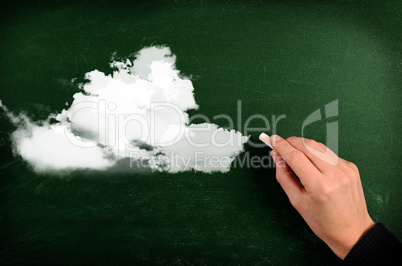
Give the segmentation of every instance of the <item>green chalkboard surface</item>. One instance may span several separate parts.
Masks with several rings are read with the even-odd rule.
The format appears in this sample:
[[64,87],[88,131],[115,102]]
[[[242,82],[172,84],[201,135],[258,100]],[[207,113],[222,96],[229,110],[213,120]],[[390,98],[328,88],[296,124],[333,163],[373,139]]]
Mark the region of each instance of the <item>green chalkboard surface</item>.
[[[112,53],[127,56],[149,45],[167,45],[177,57],[177,69],[187,76],[192,76],[195,98],[200,107],[189,115],[201,113],[211,118],[223,113],[233,117],[235,129],[251,136],[250,141],[257,143],[260,131],[244,132],[243,128],[247,118],[254,114],[260,114],[269,118],[285,115],[275,126],[265,130],[269,135],[275,131],[283,137],[300,136],[303,121],[313,112],[338,99],[339,115],[313,124],[304,131],[305,136],[322,142],[326,140],[325,122],[337,120],[339,127],[339,155],[355,163],[359,167],[369,211],[374,221],[383,223],[397,238],[402,239],[401,155],[402,30],[402,2],[398,0],[380,1],[313,0],[273,1],[195,1],[54,1],[10,4],[1,7],[0,42],[0,100],[13,112],[25,111],[35,120],[45,119],[50,112],[60,112],[79,89],[71,78],[83,79],[85,73],[97,69],[110,74],[109,64]],[[82,170],[63,175],[35,173],[25,161],[13,154],[10,135],[15,128],[2,112],[0,119],[1,130],[0,141],[0,263],[94,264],[119,263],[185,265],[233,264],[248,265],[318,265],[338,263],[337,258],[325,244],[315,236],[291,205],[275,179],[275,167],[264,168],[233,166],[230,172],[209,174],[191,171],[174,174],[155,172],[134,173],[127,170],[94,171]],[[268,154],[270,148],[246,145],[244,155],[262,157]],[[265,128],[263,120],[255,119],[249,123],[255,128]],[[229,127],[224,120],[215,120],[220,127]]]

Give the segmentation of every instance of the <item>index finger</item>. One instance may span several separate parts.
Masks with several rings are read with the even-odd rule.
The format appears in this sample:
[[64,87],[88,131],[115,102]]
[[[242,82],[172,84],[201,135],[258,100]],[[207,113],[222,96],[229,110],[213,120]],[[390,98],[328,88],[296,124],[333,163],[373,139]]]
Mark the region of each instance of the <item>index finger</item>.
[[282,138],[276,135],[275,135],[270,138],[271,146],[272,144],[273,148],[279,155],[283,157],[286,162],[289,166],[299,178],[306,190],[314,184],[317,178],[321,178],[322,174],[303,152],[299,150],[294,147],[288,142]]

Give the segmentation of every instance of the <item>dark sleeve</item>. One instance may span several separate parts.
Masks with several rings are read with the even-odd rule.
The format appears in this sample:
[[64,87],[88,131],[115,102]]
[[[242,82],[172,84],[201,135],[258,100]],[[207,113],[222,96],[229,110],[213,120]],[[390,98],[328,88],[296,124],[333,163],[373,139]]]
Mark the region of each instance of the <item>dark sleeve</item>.
[[351,250],[345,258],[344,261],[345,264],[356,265],[402,265],[402,248],[401,244],[382,224],[378,223],[362,237],[362,238]]

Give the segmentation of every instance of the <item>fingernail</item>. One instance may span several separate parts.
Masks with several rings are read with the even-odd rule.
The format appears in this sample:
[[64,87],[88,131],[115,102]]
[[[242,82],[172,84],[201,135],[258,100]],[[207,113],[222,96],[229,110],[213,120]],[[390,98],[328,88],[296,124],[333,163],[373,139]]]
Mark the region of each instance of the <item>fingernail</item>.
[[275,147],[279,141],[283,140],[283,138],[281,138],[281,137],[277,135],[273,135],[272,137],[271,135],[270,141],[271,145],[269,146],[274,147]]
[[263,133],[261,133],[259,137],[260,140],[266,144],[272,149],[273,149],[270,142],[270,138],[267,134]]

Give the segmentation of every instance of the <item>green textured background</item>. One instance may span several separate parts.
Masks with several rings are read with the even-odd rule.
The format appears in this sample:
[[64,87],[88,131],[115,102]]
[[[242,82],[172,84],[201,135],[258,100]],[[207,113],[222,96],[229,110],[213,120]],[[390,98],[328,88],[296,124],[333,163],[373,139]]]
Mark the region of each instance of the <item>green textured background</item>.
[[[401,156],[402,22],[402,1],[204,1],[170,1],[85,2],[53,1],[27,4],[17,3],[2,6],[0,32],[0,99],[14,112],[27,111],[36,119],[42,119],[50,112],[60,111],[78,89],[69,80],[76,77],[80,80],[86,72],[96,69],[107,71],[111,53],[126,56],[152,44],[169,46],[177,56],[177,68],[187,75],[194,75],[195,98],[201,109],[190,114],[202,113],[212,117],[223,112],[236,118],[236,102],[242,100],[242,122],[252,114],[275,115],[286,114],[287,118],[278,123],[278,133],[285,137],[301,134],[301,124],[310,113],[334,100],[339,99],[339,155],[359,165],[369,211],[373,219],[386,225],[398,238],[402,239]],[[36,174],[19,158],[12,155],[9,135],[14,128],[2,114],[0,119],[1,131],[0,198],[0,263],[85,263],[102,264],[106,263],[195,264],[330,264],[338,261],[325,244],[316,237],[292,208],[274,177],[275,169],[234,168],[227,174],[182,173],[173,175],[157,173],[150,174],[80,171],[64,177]],[[325,141],[325,120],[310,127],[308,137]],[[269,149],[246,146],[251,155],[265,156]],[[256,141],[258,133],[254,132],[251,140]],[[262,126],[256,119],[253,126]]]

